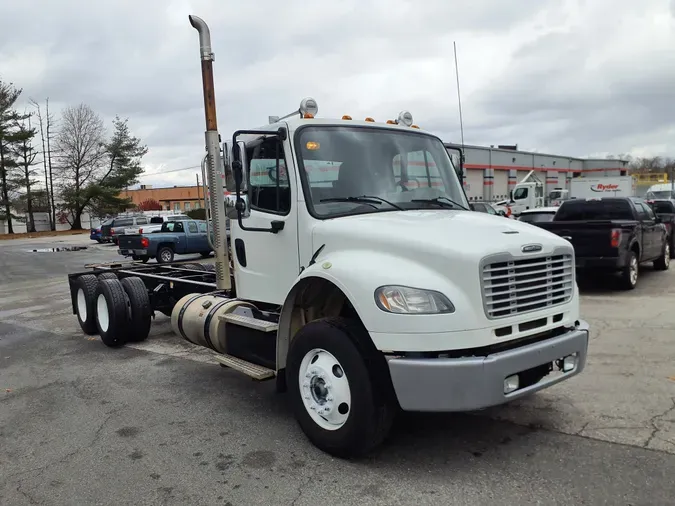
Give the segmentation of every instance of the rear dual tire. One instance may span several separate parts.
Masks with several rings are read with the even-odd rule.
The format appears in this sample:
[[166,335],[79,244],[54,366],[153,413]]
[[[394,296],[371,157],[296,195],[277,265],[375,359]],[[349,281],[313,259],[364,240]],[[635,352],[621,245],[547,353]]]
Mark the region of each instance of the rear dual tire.
[[99,335],[106,346],[114,348],[120,347],[129,342],[140,342],[147,338],[150,330],[152,315],[152,310],[147,289],[141,279],[137,277],[130,277],[119,280],[114,273],[104,273],[97,277],[93,275],[85,275],[78,277],[75,281],[75,303],[79,324],[86,335]]

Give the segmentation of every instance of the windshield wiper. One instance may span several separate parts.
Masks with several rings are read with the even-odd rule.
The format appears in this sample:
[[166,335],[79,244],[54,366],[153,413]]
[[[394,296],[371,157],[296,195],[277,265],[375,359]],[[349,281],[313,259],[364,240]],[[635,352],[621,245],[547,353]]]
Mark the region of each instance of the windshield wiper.
[[427,199],[414,199],[410,202],[417,203],[435,203],[441,206],[449,206],[453,208],[457,207],[464,210],[469,210],[463,206],[455,201],[445,196],[439,196],[439,197]]
[[364,196],[352,197],[338,197],[322,199],[320,201],[321,203],[326,202],[350,202],[363,203],[368,204],[375,208],[378,208],[373,204],[380,204],[383,202],[398,210],[404,211],[404,209],[398,205],[380,197],[374,196],[370,196],[362,195]]

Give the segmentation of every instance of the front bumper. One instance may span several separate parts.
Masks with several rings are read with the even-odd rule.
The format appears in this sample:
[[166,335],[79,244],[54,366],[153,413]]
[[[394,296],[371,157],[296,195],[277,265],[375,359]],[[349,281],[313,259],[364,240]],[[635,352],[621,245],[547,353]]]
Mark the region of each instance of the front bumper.
[[[535,343],[482,357],[446,358],[392,358],[388,362],[392,383],[401,408],[406,411],[448,412],[477,410],[505,403],[523,396],[546,388],[579,374],[585,367],[589,337],[589,325],[581,321],[579,326],[559,336]],[[504,393],[504,380],[508,377],[577,353],[577,366],[570,371],[557,375],[549,374],[535,384],[521,388],[510,393]]]

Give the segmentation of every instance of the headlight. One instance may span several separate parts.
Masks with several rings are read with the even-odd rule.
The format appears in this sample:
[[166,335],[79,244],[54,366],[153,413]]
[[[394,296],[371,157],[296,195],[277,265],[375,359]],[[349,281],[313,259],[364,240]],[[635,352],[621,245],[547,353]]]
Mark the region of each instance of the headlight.
[[375,292],[375,300],[377,305],[381,310],[392,313],[403,314],[433,314],[452,313],[456,310],[453,305],[446,296],[439,292],[402,286],[385,286],[378,288]]

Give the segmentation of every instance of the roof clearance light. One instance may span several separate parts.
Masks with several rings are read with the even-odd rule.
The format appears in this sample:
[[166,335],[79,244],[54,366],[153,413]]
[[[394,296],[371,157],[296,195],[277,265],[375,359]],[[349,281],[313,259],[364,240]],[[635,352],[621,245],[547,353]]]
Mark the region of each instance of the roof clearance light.
[[301,101],[299,111],[302,117],[307,118],[313,118],[317,115],[318,111],[318,106],[316,101],[312,98],[308,97]]
[[401,111],[398,116],[397,124],[402,124],[409,127],[413,125],[413,119],[412,114],[408,111]]
[[417,125],[413,125],[415,124],[411,125],[411,128],[419,129],[421,128]]
[[387,122],[385,123],[390,124],[395,124],[397,123],[393,120],[387,120]]
[[342,120],[352,120],[352,117],[348,115],[343,115],[342,118]]
[[365,120],[367,122],[375,122],[375,120],[371,117],[366,117]]
[[306,144],[306,149],[312,151],[317,150],[320,148],[320,144],[318,142],[312,141],[308,141]]

